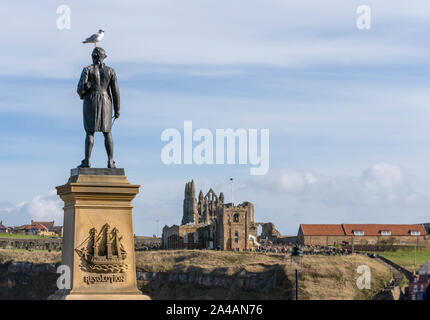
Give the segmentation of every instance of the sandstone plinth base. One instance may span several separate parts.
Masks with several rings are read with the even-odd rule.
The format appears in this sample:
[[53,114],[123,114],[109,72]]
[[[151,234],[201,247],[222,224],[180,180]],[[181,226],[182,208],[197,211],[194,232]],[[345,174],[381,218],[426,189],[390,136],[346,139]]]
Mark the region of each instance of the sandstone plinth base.
[[149,296],[141,294],[142,293],[134,294],[61,294],[55,293],[57,294],[52,295],[47,299],[52,300],[152,300]]
[[131,184],[127,179],[123,169],[72,168],[71,176],[67,184],[57,187],[57,193],[64,202],[63,246],[62,251],[62,264],[70,268],[71,289],[58,291],[47,299],[76,300],[150,300],[148,296],[142,295],[137,288],[131,201],[135,198],[140,186]]

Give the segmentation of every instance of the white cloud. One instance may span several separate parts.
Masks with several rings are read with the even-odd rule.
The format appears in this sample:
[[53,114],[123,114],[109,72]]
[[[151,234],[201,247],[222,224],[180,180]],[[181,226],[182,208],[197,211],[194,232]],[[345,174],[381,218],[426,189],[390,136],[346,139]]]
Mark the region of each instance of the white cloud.
[[379,163],[373,165],[364,171],[362,176],[363,182],[372,187],[381,187],[385,189],[392,189],[396,187],[401,186],[404,182],[404,178],[403,173],[400,167],[387,163]]
[[273,170],[265,177],[251,177],[246,185],[245,184],[239,193],[246,194],[247,198],[256,205],[256,218],[261,221],[268,220],[275,222],[282,232],[294,233],[300,223],[417,223],[428,221],[427,213],[430,202],[429,196],[422,192],[417,191],[413,186],[413,181],[399,166],[388,163],[378,163],[370,166],[357,175],[326,175],[297,171]]
[[399,166],[387,163],[378,163],[370,166],[363,171],[361,177],[347,176],[329,176],[307,172],[303,172],[282,170],[274,170],[266,177],[260,178],[253,177],[250,179],[263,189],[273,191],[285,195],[292,195],[300,197],[309,201],[319,201],[328,205],[333,206],[342,205],[346,203],[350,203],[355,205],[375,203],[385,201],[391,202],[395,201],[410,202],[417,197],[405,178],[402,170]]
[[57,195],[55,190],[48,191],[48,193],[36,196],[30,200],[21,202],[15,205],[8,203],[0,203],[0,214],[5,225],[17,225],[30,224],[31,220],[36,220],[49,221],[54,220],[56,224],[61,225],[63,224],[63,217],[62,202]]
[[285,173],[281,174],[280,178],[281,188],[288,192],[295,192],[302,191],[304,187],[306,182],[304,178],[301,174],[294,172],[290,172],[292,173]]

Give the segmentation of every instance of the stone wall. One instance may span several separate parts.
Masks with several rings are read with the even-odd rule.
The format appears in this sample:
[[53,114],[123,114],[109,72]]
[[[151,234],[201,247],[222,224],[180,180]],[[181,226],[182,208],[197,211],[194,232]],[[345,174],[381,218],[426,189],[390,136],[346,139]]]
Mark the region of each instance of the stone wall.
[[45,299],[50,295],[54,293],[56,289],[56,284],[59,274],[56,273],[57,265],[53,264],[36,264],[25,262],[8,262],[4,264],[0,264],[0,300],[11,299]]
[[276,229],[273,223],[269,222],[267,223],[260,223],[260,224],[262,227],[262,232],[260,237],[263,239],[266,238],[270,240],[278,238],[281,236],[280,232]]
[[[276,272],[264,273],[256,273],[242,272],[236,275],[228,276],[205,274],[200,272],[192,273],[147,272],[147,271],[137,269],[137,278],[140,282],[139,288],[143,285],[151,285],[151,283],[166,284],[172,284],[180,286],[184,286],[188,285],[205,290],[215,289],[216,290],[223,289],[229,292],[233,289],[244,290],[249,290],[266,294],[277,286],[282,286],[282,279],[278,277]],[[39,299],[43,300],[56,291],[56,282],[59,276],[56,271],[59,264],[35,264],[27,262],[7,262],[0,265],[0,300],[9,299]]]
[[135,251],[153,250],[157,250],[161,248],[161,238],[155,237],[157,238],[151,237],[141,237],[137,236],[136,238],[135,236]]
[[275,243],[281,245],[293,245],[297,243],[297,236],[281,236],[277,238],[276,239]]
[[[0,249],[14,249],[37,250],[60,251],[62,250],[62,238],[31,239],[18,239],[0,238]],[[135,251],[152,250],[158,250],[161,246],[161,238],[145,237],[135,237]]]
[[375,245],[373,244],[402,245],[409,246],[417,244],[421,246],[430,246],[430,235],[425,235],[417,237],[415,236],[308,236],[298,235],[297,239],[300,244],[309,245],[320,245],[324,246],[329,245],[334,245],[351,244],[353,240],[355,245]]
[[197,273],[177,273],[149,272],[141,270],[137,270],[137,280],[148,281],[157,281],[179,283],[185,284],[187,283],[202,287],[217,287],[230,288],[235,287],[245,289],[259,289],[265,291],[267,291],[276,287],[276,272],[271,274],[251,273],[248,272],[233,276],[225,276]]
[[394,268],[398,270],[405,275],[408,280],[411,281],[413,278],[413,273],[410,271],[397,264],[392,261],[385,258],[379,255],[378,256],[379,260],[380,259]]
[[62,247],[62,238],[33,239],[18,239],[0,238],[0,249],[15,249],[38,250],[44,250],[57,251],[61,251]]

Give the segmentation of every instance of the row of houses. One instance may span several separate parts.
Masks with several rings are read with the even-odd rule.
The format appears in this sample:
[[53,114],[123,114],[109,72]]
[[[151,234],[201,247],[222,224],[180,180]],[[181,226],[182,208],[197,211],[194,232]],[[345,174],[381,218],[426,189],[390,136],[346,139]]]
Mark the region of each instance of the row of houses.
[[[294,242],[303,245],[318,245],[322,246],[341,245],[430,245],[430,224],[300,224],[297,236],[288,238],[290,242]],[[37,221],[31,220],[30,224],[17,227],[6,227],[0,220],[0,233],[22,233],[31,235],[50,236],[62,236],[63,230],[62,226],[56,226],[54,221]]]
[[409,296],[411,300],[424,300],[429,299],[428,295],[430,295],[430,260],[429,260],[422,266],[421,266],[418,272],[414,272],[413,278],[409,285]]
[[55,221],[37,221],[31,220],[30,224],[14,227],[6,227],[3,223],[3,221],[0,221],[0,233],[18,233],[30,235],[49,236],[62,236],[63,232],[63,226],[55,226]]
[[9,233],[10,230],[11,229],[3,225],[3,221],[0,221],[0,233]]
[[307,245],[321,245],[325,246],[332,245],[367,245],[378,244],[401,245],[430,245],[430,235],[426,228],[427,224],[300,224],[296,241],[298,244]]

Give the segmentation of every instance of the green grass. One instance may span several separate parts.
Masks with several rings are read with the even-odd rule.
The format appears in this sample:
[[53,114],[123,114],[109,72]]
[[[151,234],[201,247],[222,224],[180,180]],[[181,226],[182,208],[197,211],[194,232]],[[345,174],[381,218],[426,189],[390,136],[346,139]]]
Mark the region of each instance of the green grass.
[[0,264],[4,264],[8,261],[17,261],[37,263],[61,263],[61,251],[53,251],[49,252],[46,250],[34,250],[30,251],[22,249],[0,249]]
[[406,286],[409,286],[409,281],[404,275],[403,278],[400,284],[399,285],[400,288],[402,288]]
[[0,238],[20,239],[44,239],[49,238],[56,237],[58,236],[44,236],[34,235],[20,234],[0,233]]
[[414,264],[414,247],[406,247],[404,248],[400,248],[395,251],[377,252],[377,254],[394,262],[411,271],[417,269],[430,259],[430,247],[418,247],[416,255],[416,267]]

